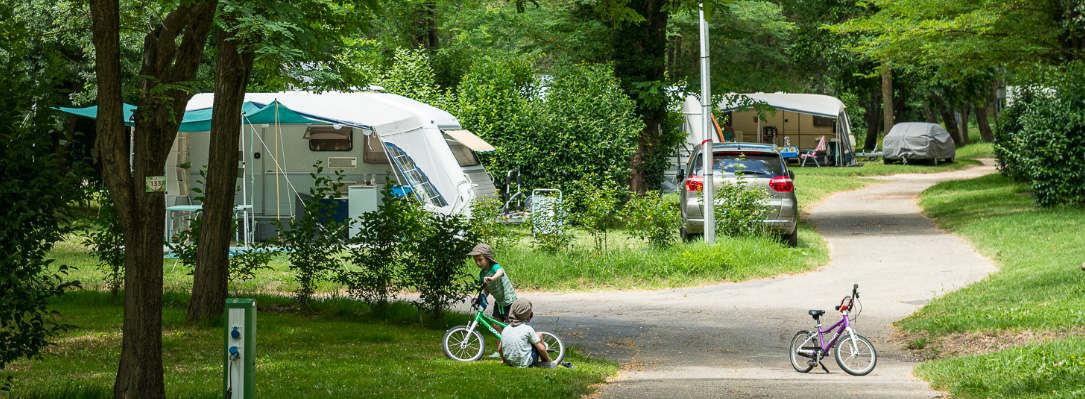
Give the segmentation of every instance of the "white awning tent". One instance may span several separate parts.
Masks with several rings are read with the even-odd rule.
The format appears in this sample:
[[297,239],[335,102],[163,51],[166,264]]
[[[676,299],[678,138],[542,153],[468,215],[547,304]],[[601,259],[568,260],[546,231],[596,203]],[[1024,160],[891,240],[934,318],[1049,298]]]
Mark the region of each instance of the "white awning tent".
[[[779,111],[784,111],[835,119],[836,123],[835,131],[836,141],[840,146],[837,156],[837,165],[855,165],[854,154],[854,145],[851,141],[851,127],[844,103],[835,97],[817,94],[787,93],[778,92],[774,93],[760,93],[728,94],[715,108],[722,112],[742,110],[752,102],[765,104]],[[687,96],[682,107],[682,111],[691,132],[701,132],[701,108],[699,99],[694,96]],[[688,139],[689,143],[696,145],[701,142],[701,137],[692,135]],[[756,132],[760,132],[759,125]]]
[[[427,208],[446,214],[469,212],[469,205],[474,196],[468,179],[445,140],[442,130],[462,130],[457,119],[449,113],[427,104],[394,94],[371,92],[344,93],[340,92],[313,93],[309,92],[280,92],[276,93],[246,93],[244,101],[259,104],[277,103],[307,118],[336,125],[348,126],[376,133],[385,145],[385,150],[393,164],[401,182],[407,183]],[[214,97],[212,93],[195,94],[186,107],[187,111],[212,108]]]

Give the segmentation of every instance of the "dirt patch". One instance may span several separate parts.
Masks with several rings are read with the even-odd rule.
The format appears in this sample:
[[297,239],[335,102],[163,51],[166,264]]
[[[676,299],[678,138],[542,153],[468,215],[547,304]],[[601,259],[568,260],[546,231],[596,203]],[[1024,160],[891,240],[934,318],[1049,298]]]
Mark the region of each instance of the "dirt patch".
[[1085,336],[1085,326],[1079,326],[1071,329],[1055,331],[1009,330],[988,331],[961,333],[953,333],[933,338],[924,333],[911,333],[899,331],[893,333],[892,339],[908,350],[911,355],[920,360],[929,360],[992,353],[1015,347],[1038,344],[1053,340],[1060,340],[1072,337],[1080,337]]

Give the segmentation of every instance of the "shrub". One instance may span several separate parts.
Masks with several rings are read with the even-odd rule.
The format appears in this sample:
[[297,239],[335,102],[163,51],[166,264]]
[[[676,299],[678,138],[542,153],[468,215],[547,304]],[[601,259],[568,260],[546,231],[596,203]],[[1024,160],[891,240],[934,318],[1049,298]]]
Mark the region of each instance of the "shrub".
[[769,196],[760,189],[751,185],[745,180],[740,177],[738,180],[725,182],[719,189],[715,196],[716,235],[736,237],[761,235],[765,233],[765,226],[761,222],[765,217],[768,211],[766,204]]
[[362,298],[379,309],[385,308],[396,291],[402,286],[400,274],[411,255],[412,248],[408,244],[413,243],[420,234],[423,211],[416,201],[407,197],[396,197],[392,191],[393,186],[389,180],[382,189],[383,200],[377,211],[364,213],[357,221],[360,227],[357,235],[351,239],[352,246],[349,257],[355,268],[351,270],[344,270],[337,276],[337,280],[345,285],[352,296]]
[[466,256],[478,240],[478,235],[471,230],[468,220],[458,215],[445,215],[431,212],[426,218],[417,240],[413,241],[408,247],[412,249],[411,263],[403,269],[404,283],[419,293],[419,298],[415,303],[419,309],[431,311],[434,319],[440,319],[442,310],[463,299],[472,289],[471,276],[463,272]]
[[592,179],[578,181],[580,189],[574,198],[578,211],[573,214],[573,219],[593,236],[597,251],[605,251],[607,244],[607,232],[619,226],[621,219],[618,209],[621,192],[614,184],[604,181],[593,184]]
[[319,281],[329,280],[339,268],[340,262],[338,255],[344,247],[344,241],[350,223],[339,223],[333,220],[334,205],[327,202],[344,186],[342,172],[336,169],[334,178],[318,175],[324,170],[319,160],[315,165],[317,171],[309,175],[316,181],[310,191],[311,197],[291,220],[287,229],[278,219],[273,221],[279,232],[278,243],[288,254],[292,269],[299,284],[296,294],[299,303],[306,305],[314,292]]
[[646,240],[650,246],[656,248],[665,248],[675,242],[677,238],[675,233],[680,224],[681,218],[680,212],[676,204],[666,201],[659,191],[651,191],[643,195],[634,195],[626,205],[623,213],[626,221],[626,228],[631,236]]
[[1038,83],[1024,89],[1022,99],[1009,108],[1005,122],[1006,130],[1000,132],[996,146],[996,155],[1005,174],[1028,184],[1039,206],[1052,206],[1060,204],[1085,204],[1085,63],[1073,62],[1045,72],[1037,79]]

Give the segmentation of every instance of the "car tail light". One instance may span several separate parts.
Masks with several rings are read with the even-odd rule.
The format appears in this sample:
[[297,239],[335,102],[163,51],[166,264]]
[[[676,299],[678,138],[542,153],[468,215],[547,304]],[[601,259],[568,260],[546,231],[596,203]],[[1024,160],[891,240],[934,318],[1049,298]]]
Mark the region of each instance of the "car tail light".
[[779,176],[773,178],[769,180],[769,185],[774,191],[781,192],[790,192],[794,189],[793,185],[793,181],[790,177],[786,176]]
[[686,187],[688,191],[703,191],[704,182],[703,181],[703,177],[696,175],[690,175],[685,181]]

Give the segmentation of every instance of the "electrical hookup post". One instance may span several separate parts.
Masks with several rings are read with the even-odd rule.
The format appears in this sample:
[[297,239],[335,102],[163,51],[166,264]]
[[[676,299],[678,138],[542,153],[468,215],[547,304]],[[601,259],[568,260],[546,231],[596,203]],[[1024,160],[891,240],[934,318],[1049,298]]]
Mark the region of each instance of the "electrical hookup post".
[[256,304],[255,299],[228,298],[225,305],[224,370],[224,377],[223,399],[254,399],[255,387],[256,329]]

